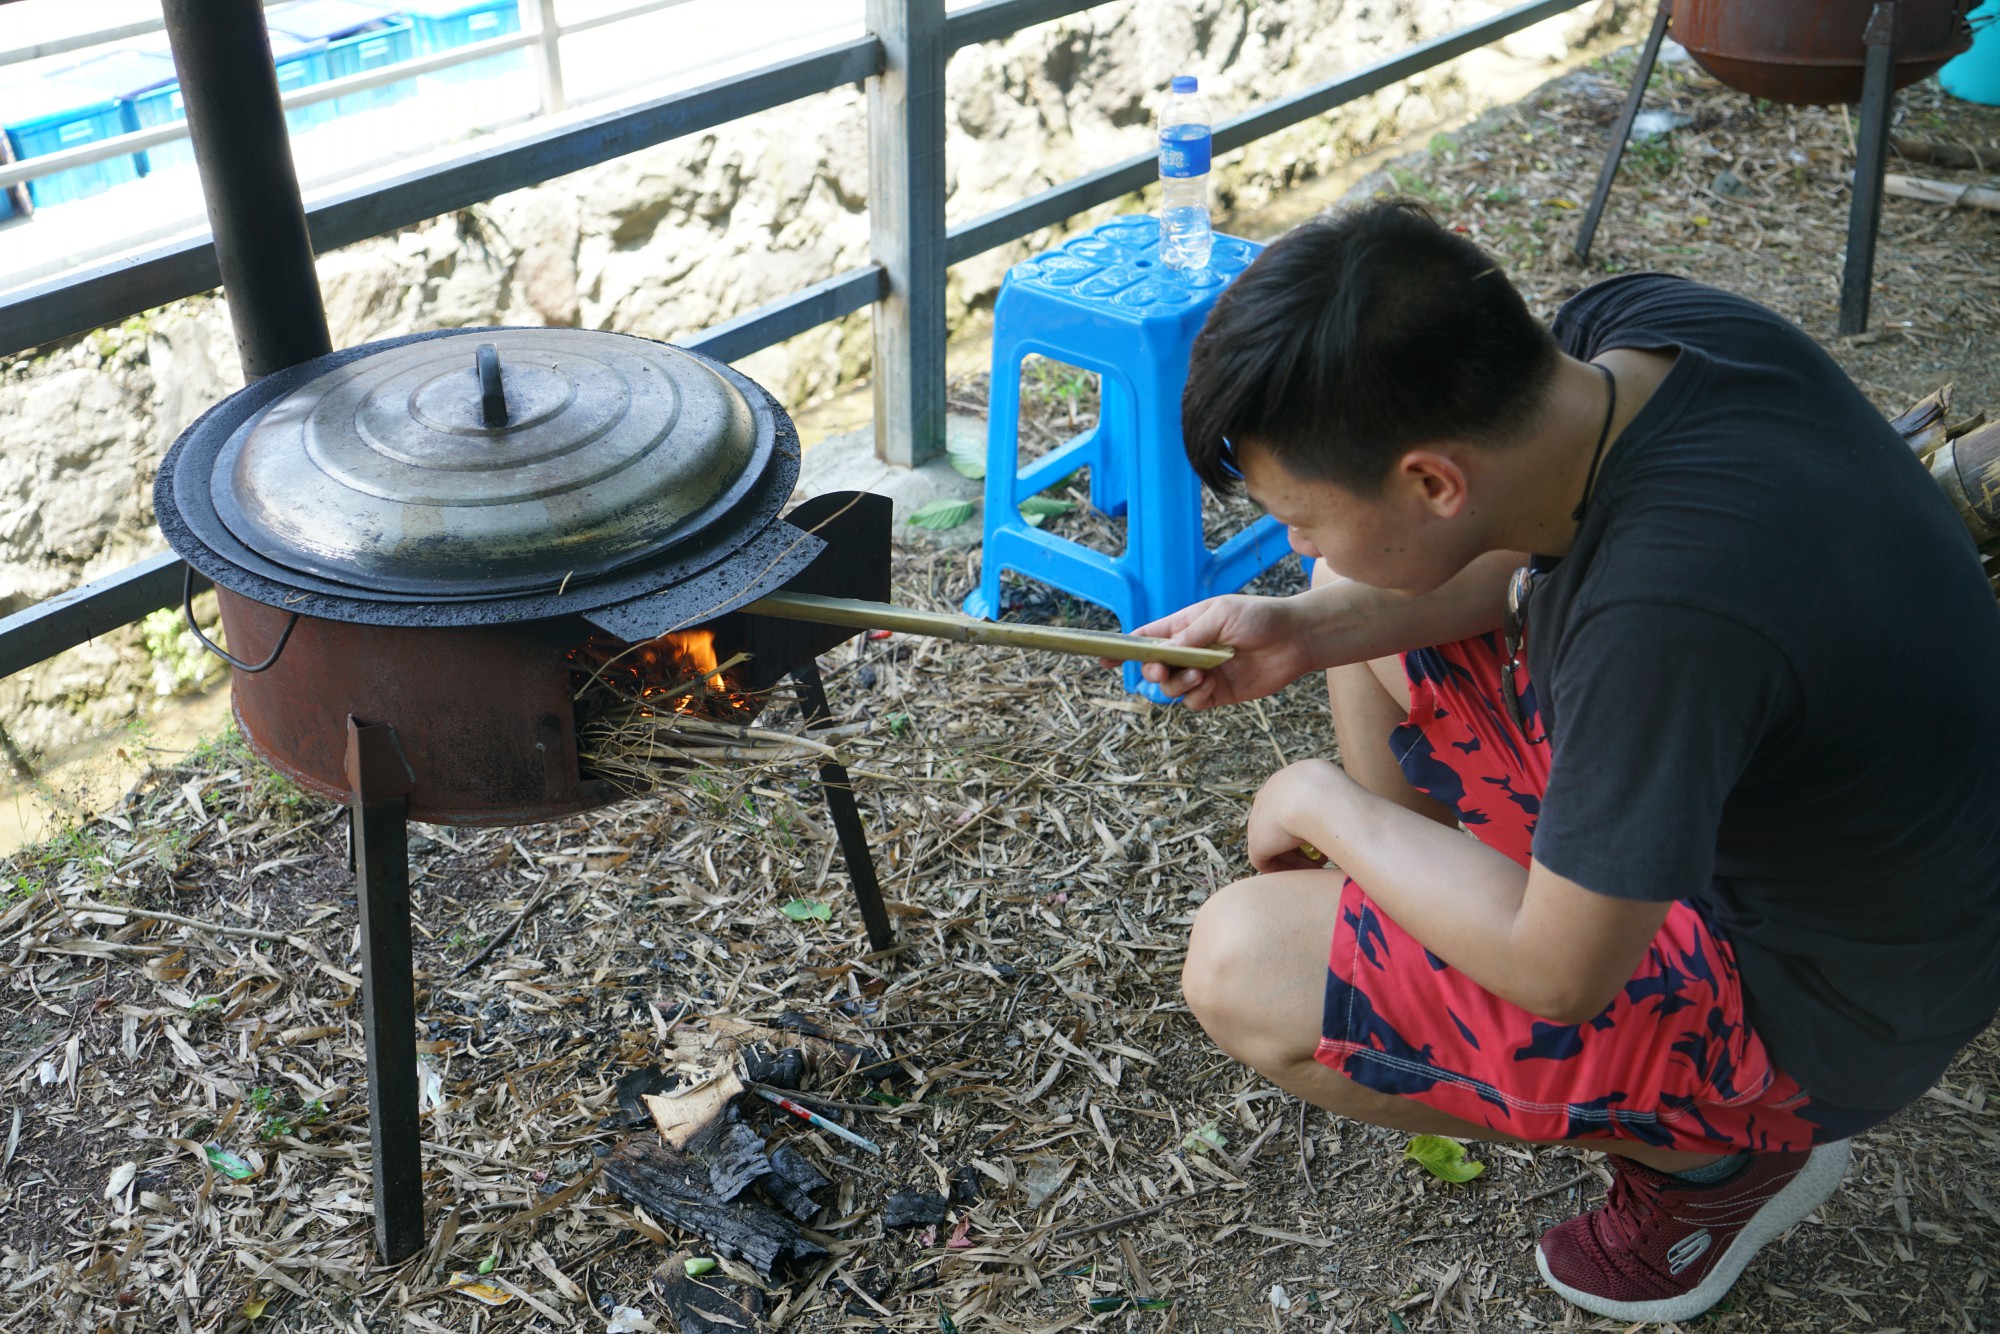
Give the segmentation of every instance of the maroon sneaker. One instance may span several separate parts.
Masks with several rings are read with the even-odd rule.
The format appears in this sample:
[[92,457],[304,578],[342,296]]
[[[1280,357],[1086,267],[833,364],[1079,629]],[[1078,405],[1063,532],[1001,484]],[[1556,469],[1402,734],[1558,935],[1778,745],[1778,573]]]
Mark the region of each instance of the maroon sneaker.
[[1832,1194],[1846,1173],[1852,1151],[1844,1139],[1804,1152],[1754,1155],[1732,1178],[1712,1186],[1688,1185],[1626,1159],[1616,1159],[1614,1181],[1606,1204],[1552,1228],[1540,1240],[1536,1262],[1545,1281],[1564,1298],[1590,1312],[1623,1320],[1664,1322],[1691,1319],[1717,1303],[1761,1247],[1812,1212]]

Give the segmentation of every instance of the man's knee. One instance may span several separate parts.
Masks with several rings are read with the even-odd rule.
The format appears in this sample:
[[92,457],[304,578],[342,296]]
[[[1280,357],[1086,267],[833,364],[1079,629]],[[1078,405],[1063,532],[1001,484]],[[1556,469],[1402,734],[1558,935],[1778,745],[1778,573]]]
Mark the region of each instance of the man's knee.
[[1310,927],[1284,911],[1285,901],[1263,877],[1237,882],[1216,893],[1197,911],[1181,980],[1184,998],[1201,1025],[1227,1054],[1260,1068],[1271,1062],[1309,1056],[1318,1039],[1316,1016],[1324,978],[1313,961],[1324,957],[1324,944],[1294,960],[1302,929]]
[[1190,932],[1187,955],[1183,965],[1182,986],[1184,999],[1203,1026],[1211,1031],[1236,1005],[1237,984],[1245,977],[1250,952],[1255,948],[1254,927],[1246,900],[1250,896],[1243,882],[1234,883],[1210,896],[1199,908]]

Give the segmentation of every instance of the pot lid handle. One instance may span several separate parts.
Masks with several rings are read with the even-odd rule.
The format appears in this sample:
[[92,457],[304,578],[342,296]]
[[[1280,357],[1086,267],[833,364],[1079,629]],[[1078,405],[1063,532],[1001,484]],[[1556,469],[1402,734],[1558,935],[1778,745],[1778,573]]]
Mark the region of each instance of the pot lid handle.
[[508,426],[508,416],[498,350],[493,343],[481,343],[476,350],[476,367],[481,393],[482,424],[490,430]]

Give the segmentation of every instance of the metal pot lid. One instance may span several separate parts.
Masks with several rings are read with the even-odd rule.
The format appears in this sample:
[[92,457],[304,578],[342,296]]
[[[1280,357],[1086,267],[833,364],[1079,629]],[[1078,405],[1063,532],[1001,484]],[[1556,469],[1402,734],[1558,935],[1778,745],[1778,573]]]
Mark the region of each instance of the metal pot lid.
[[277,400],[232,433],[210,476],[218,517],[243,544],[277,564],[363,587],[410,593],[500,592],[568,585],[651,557],[706,527],[753,490],[772,453],[776,431],[763,395],[746,395],[728,369],[681,349],[625,335],[583,330],[491,329],[404,343],[341,365]]

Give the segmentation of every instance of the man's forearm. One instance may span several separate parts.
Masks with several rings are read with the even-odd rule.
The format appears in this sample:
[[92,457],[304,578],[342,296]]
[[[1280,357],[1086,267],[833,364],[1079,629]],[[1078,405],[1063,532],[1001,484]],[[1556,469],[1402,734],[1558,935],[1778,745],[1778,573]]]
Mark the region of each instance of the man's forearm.
[[1306,761],[1280,772],[1260,795],[1252,819],[1253,856],[1271,857],[1294,839],[1309,843],[1362,886],[1385,914],[1436,955],[1489,992],[1558,1024],[1580,1022],[1599,1012],[1631,977],[1671,906],[1666,902],[1621,899],[1593,892],[1536,864],[1526,869],[1475,840],[1362,788],[1325,761]]
[[1313,633],[1306,647],[1312,669],[1324,669],[1461,640],[1501,628],[1508,578],[1528,558],[1517,552],[1489,552],[1472,562],[1454,578],[1429,593],[1413,596],[1387,591],[1335,576],[1298,596],[1309,608]]
[[1333,863],[1363,886],[1384,912],[1429,949],[1485,989],[1530,1009],[1536,997],[1520,985],[1543,960],[1517,961],[1508,949],[1527,885],[1527,871],[1509,859],[1461,833],[1353,786],[1342,788],[1342,799],[1330,806],[1312,806],[1294,813],[1300,832]]

